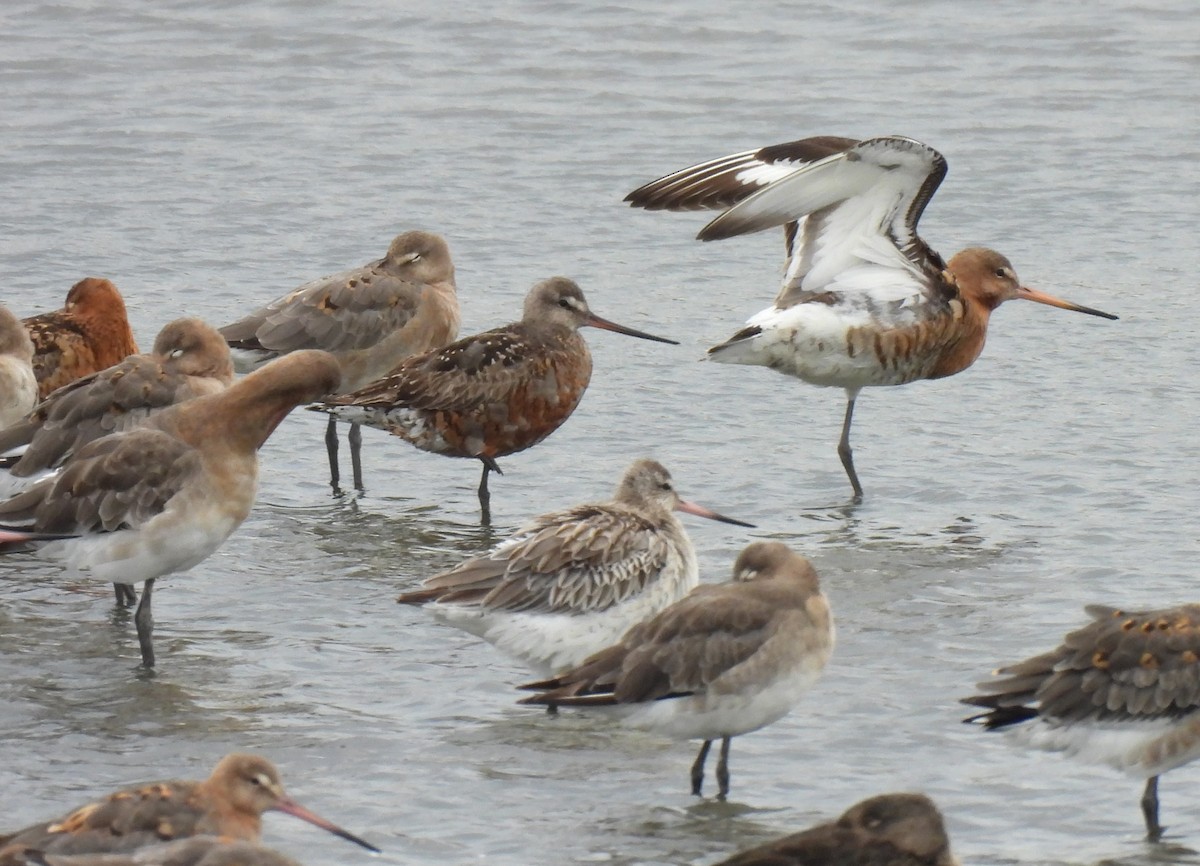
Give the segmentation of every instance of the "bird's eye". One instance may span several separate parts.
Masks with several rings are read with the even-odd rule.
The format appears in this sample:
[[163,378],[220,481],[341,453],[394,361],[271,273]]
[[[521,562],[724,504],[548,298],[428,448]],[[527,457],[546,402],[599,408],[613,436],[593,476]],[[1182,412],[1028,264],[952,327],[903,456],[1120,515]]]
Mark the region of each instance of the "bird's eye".
[[266,781],[264,777],[260,775],[256,775],[251,777],[249,781],[256,786],[266,786]]
[[168,357],[172,359],[176,359],[180,358],[184,354],[184,350],[181,347],[170,352]]
[[558,306],[565,308],[570,308],[571,304],[567,298],[563,298],[558,301]]
[[1007,268],[1001,267],[994,272],[997,277],[1005,278],[1008,276],[1008,272]]
[[659,486],[661,490],[669,491],[673,488],[669,482],[662,482]]

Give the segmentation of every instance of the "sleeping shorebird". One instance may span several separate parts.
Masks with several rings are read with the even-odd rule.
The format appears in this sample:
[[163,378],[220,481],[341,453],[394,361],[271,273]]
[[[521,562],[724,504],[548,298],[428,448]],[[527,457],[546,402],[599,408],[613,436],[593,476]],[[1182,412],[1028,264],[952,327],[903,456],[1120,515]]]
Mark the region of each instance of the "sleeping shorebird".
[[32,364],[34,349],[28,334],[21,322],[10,310],[0,304],[0,429],[16,423],[32,410],[38,399],[38,387]]
[[41,823],[0,838],[0,866],[19,866],[27,848],[49,855],[127,853],[154,844],[202,835],[257,842],[261,834],[261,815],[267,811],[278,811],[298,818],[377,853],[379,849],[298,804],[286,794],[276,767],[261,756],[235,753],[223,757],[207,780],[154,782],[119,791],[89,803],[53,821]]
[[641,459],[629,466],[611,501],[577,506],[538,516],[486,555],[467,560],[450,571],[427,579],[423,589],[399,595],[399,603],[426,604],[437,619],[480,637],[544,675],[571,668],[620,639],[630,627],[659,612],[698,585],[698,566],[694,548],[673,510],[745,527],[749,525],[679,498],[669,472],[656,461]]
[[592,313],[578,285],[565,277],[554,277],[534,285],[525,299],[521,321],[459,340],[443,348],[405,359],[390,375],[356,392],[330,398],[312,409],[328,412],[337,418],[387,430],[427,452],[482,460],[483,468],[478,493],[485,523],[490,520],[488,472],[500,471],[495,459],[522,451],[544,440],[573,413],[590,381],[593,361],[578,328],[589,326],[677,346],[677,342],[615,324]]
[[1008,730],[1017,741],[1034,748],[1058,752],[1107,765],[1147,781],[1141,803],[1149,840],[1158,840],[1164,832],[1158,817],[1158,776],[1200,757],[1200,603],[1171,608],[1129,612],[1099,605],[1085,608],[1093,622],[1067,635],[1059,648],[995,671],[1004,677],[977,685],[985,693],[963,699],[963,703],[990,710],[963,721],[982,724],[988,730]]
[[71,288],[62,309],[27,318],[23,321],[35,347],[33,365],[39,386],[39,399],[44,399],[53,391],[82,377],[114,365],[129,355],[138,353],[138,349],[128,322],[124,300],[113,283],[103,278],[84,278]]
[[[161,329],[151,354],[131,355],[112,367],[81,378],[53,392],[25,418],[0,431],[0,466],[8,467],[8,473],[0,473],[0,495],[13,496],[60,466],[75,452],[92,440],[137,426],[154,411],[199,396],[221,391],[233,381],[233,369],[227,344],[215,329],[198,319],[177,319]],[[114,585],[119,605],[129,605],[137,600],[129,584],[118,583]]]
[[42,533],[77,535],[45,546],[45,555],[63,559],[68,567],[112,583],[146,583],[134,617],[144,666],[153,667],[151,596],[155,578],[189,569],[211,555],[245,519],[256,497],[258,468],[257,451],[281,421],[297,405],[331,392],[339,382],[338,364],[328,353],[312,350],[293,353],[266,366],[220,392],[196,398],[159,411],[136,428],[95,440],[78,451],[55,476],[45,479],[0,506],[1,542],[42,540]]
[[171,842],[147,845],[124,854],[110,853],[76,854],[49,854],[29,847],[16,862],[34,866],[300,866],[296,861],[278,852],[255,843],[209,835],[202,835]]
[[[221,330],[233,350],[238,369],[243,373],[283,354],[301,349],[320,349],[332,353],[341,367],[342,383],[337,393],[352,392],[389,373],[403,358],[448,344],[457,336],[460,318],[453,266],[448,246],[440,235],[422,231],[410,231],[396,236],[384,257],[359,268],[311,281]],[[331,484],[336,491],[340,480],[336,418],[330,418],[325,437],[331,472]],[[352,423],[349,434],[354,488],[363,489],[360,424]]]
[[946,162],[940,153],[913,139],[896,136],[859,141],[821,136],[739,153],[684,169],[635,190],[625,199],[638,208],[676,210],[729,208],[698,233],[706,242],[783,225],[787,251],[786,273],[774,304],[751,318],[732,338],[708,350],[711,361],[766,366],[816,385],[844,387],[847,403],[838,452],[858,501],[863,491],[854,468],[849,433],[856,398],[863,387],[893,385],[954,375],[972,365],[983,349],[990,313],[1006,300],[1023,299],[1110,319],[1118,317],[1022,286],[1007,258],[984,247],[962,250],[947,263],[916,234],[920,215],[946,174]]
[[951,852],[942,814],[926,795],[913,793],[895,793],[876,796],[859,802],[837,819],[741,852],[713,866],[866,866],[959,866]]
[[[221,391],[233,381],[233,368],[226,342],[216,330],[199,319],[178,319],[165,326],[158,335],[151,353],[130,356],[108,368],[71,382],[40,403],[30,415],[0,430],[0,455],[0,466],[7,467],[12,477],[30,483],[41,473],[58,468],[72,454],[92,440],[137,426],[154,411],[194,397]],[[21,453],[7,454],[21,448]]]
[[655,616],[631,628],[616,645],[595,654],[577,667],[554,678],[519,687],[540,692],[519,703],[604,708],[629,725],[681,739],[704,740],[691,771],[692,793],[700,796],[705,762],[713,740],[722,739],[718,768],[719,799],[725,799],[729,790],[728,756],[732,737],[762,728],[784,716],[815,683],[833,651],[834,631],[830,610],[810,561],[778,542],[755,542],[742,551],[735,563],[731,583],[702,585]]

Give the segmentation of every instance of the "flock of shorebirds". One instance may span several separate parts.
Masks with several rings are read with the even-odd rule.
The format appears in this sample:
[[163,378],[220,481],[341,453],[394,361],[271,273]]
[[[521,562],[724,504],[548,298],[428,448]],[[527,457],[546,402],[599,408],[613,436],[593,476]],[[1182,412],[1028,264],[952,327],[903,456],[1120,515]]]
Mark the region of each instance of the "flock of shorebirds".
[[[553,276],[530,289],[520,321],[458,340],[459,312],[450,249],[437,234],[414,230],[397,236],[382,260],[308,283],[221,329],[187,318],[166,325],[149,354],[138,354],[121,296],[107,279],[85,279],[71,289],[64,309],[21,321],[0,307],[0,549],[29,550],[114,585],[118,605],[132,606],[144,666],[155,665],[151,597],[156,578],[189,569],[213,553],[249,514],[257,488],[257,451],[298,404],[329,414],[327,444],[333,487],[339,487],[337,422],[348,422],[354,487],[362,488],[361,425],[380,428],[432,453],[480,460],[479,501],[488,521],[488,479],[501,458],[540,443],[576,410],[591,377],[591,357],[579,330],[587,325],[658,342],[673,342],[599,318],[573,280]],[[632,463],[611,498],[534,517],[505,542],[398,597],[499,647],[537,673],[522,703],[595,709],[632,726],[703,743],[691,769],[691,790],[700,796],[709,749],[718,740],[717,797],[730,792],[730,739],[781,719],[819,677],[835,645],[832,615],[810,561],[780,542],[756,541],[740,552],[727,583],[699,585],[696,554],[675,512],[749,526],[681,498],[666,467],[645,458]],[[720,209],[698,237],[708,241],[782,226],[786,244],[785,276],[773,304],[708,353],[713,361],[767,366],[816,385],[844,387],[848,400],[837,450],[857,502],[863,495],[849,443],[853,409],[861,388],[949,376],[970,366],[982,351],[990,315],[1003,301],[1023,299],[1110,319],[1117,317],[1022,286],[1008,260],[990,249],[970,248],[945,261],[917,235],[917,222],[947,171],[942,155],[913,139],[820,137],[742,152],[684,169],[633,191],[626,200],[643,209]],[[1138,612],[1088,607],[1093,620],[1052,651],[1003,669],[965,702],[983,710],[968,720],[1012,732],[1029,745],[1101,761],[1147,780],[1142,803],[1149,838],[1159,839],[1157,776],[1200,755],[1200,605]],[[292,802],[266,758],[232,754],[203,782],[164,781],[112,794],[48,822],[0,838],[0,865],[92,866],[291,863],[257,844],[264,810],[285,811],[368,847],[372,846]],[[727,863],[952,864],[941,814],[923,794],[887,794],[860,802],[838,820],[737,855]]]

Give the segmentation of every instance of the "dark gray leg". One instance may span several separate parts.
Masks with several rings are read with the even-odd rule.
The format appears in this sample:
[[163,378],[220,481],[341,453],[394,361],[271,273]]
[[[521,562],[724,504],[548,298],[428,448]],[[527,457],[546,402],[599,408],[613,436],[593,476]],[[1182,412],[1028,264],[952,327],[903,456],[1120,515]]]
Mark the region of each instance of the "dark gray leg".
[[847,389],[847,395],[848,399],[841,436],[837,450],[843,466],[852,485],[855,501],[861,502],[864,494],[853,464],[853,458],[849,438],[853,412],[858,391]]
[[335,493],[339,491],[340,475],[338,465],[338,455],[339,445],[337,437],[336,422],[336,417],[331,414],[325,436],[325,440],[330,468],[330,483]]
[[692,794],[699,797],[702,793],[702,788],[705,763],[712,743],[712,740],[705,740],[702,745],[691,769]]
[[113,583],[117,607],[129,607],[134,605],[137,601],[137,596],[136,592],[130,584]]
[[1141,801],[1141,805],[1147,829],[1147,840],[1158,842],[1166,829],[1159,824],[1159,805],[1157,793],[1158,777],[1154,776],[1148,780]]
[[731,737],[727,736],[722,738],[719,760],[716,773],[719,787],[718,799],[724,801],[727,797],[730,786],[730,778],[728,766],[728,759],[731,742]]
[[144,667],[151,668],[155,666],[155,657],[152,642],[153,620],[151,608],[152,591],[155,579],[151,578],[145,581],[141,599],[134,617]]
[[357,423],[352,423],[348,435],[348,440],[350,447],[352,464],[353,482],[356,490],[363,491],[363,484],[361,458],[361,446],[362,440],[361,425]]

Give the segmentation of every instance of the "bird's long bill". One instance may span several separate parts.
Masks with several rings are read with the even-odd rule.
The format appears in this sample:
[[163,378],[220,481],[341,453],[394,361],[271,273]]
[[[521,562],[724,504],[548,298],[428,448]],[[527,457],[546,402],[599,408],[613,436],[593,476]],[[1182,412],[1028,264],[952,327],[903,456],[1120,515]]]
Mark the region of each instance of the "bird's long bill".
[[590,326],[623,334],[643,339],[675,345],[679,345],[678,341],[657,336],[621,325],[602,318],[590,312],[583,323]]
[[1084,313],[1112,320],[1117,320],[1118,316],[1114,315],[1092,308],[1072,303],[1040,291],[1021,286],[1018,290],[1017,297],[1063,309]]
[[754,524],[749,523],[725,516],[712,510],[688,501],[680,500],[675,507],[678,511],[722,522],[749,528],[755,528]]
[[284,796],[278,798],[272,808],[277,811],[296,817],[375,853],[381,853],[379,849],[369,843],[299,805],[288,797]]

